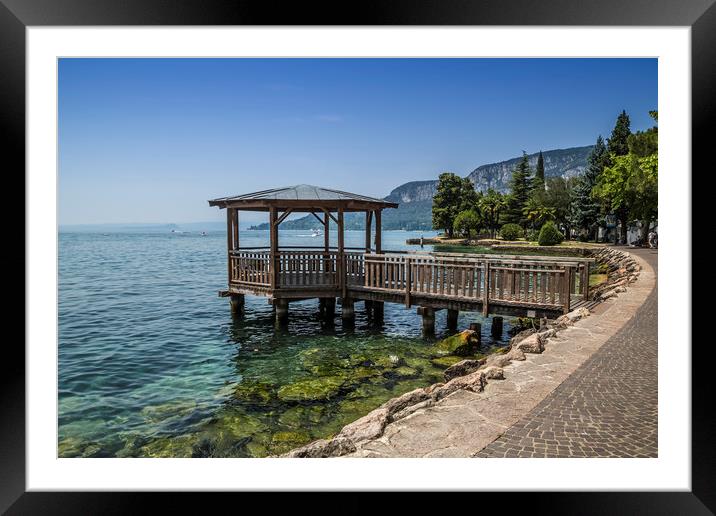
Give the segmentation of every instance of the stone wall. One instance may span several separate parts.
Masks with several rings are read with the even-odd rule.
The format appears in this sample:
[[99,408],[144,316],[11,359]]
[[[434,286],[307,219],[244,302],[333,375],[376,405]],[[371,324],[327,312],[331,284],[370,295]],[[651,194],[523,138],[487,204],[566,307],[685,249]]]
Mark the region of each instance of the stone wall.
[[593,288],[590,293],[591,298],[599,301],[613,297],[626,290],[627,285],[637,280],[641,267],[629,253],[614,248],[604,247],[592,255],[597,261],[597,262],[606,266],[608,278],[607,281]]

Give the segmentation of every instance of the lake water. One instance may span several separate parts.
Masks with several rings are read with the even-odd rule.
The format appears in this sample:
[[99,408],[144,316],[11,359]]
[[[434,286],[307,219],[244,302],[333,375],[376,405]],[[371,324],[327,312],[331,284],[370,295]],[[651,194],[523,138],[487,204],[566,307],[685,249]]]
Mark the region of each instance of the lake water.
[[[276,330],[271,309],[265,298],[246,296],[245,316],[232,319],[228,300],[217,296],[218,291],[226,288],[226,232],[209,230],[203,237],[198,230],[171,233],[168,229],[59,232],[59,457],[260,457],[283,452],[319,438],[324,438],[393,397],[440,380],[449,361],[435,354],[434,340],[421,337],[421,320],[414,309],[386,302],[384,321],[379,327],[367,319],[362,303],[357,303],[355,328],[343,330],[338,307],[332,324],[319,319],[317,299],[291,303],[288,327]],[[504,340],[493,341],[483,318],[475,313],[461,313],[458,328],[464,329],[472,322],[483,322],[483,352],[505,344],[511,320],[506,319]],[[429,232],[386,231],[382,234],[384,250],[418,249],[404,244],[407,238],[434,236]],[[280,231],[282,245],[321,245],[323,238],[312,238],[308,231]],[[241,246],[267,245],[268,231],[241,231]],[[363,246],[364,231],[347,231],[345,246]],[[437,315],[437,339],[445,334],[445,312]]]

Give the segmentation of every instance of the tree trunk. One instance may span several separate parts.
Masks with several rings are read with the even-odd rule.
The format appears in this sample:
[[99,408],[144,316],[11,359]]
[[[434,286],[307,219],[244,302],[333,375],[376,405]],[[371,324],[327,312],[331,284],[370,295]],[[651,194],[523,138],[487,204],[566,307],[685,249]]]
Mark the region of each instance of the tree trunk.
[[648,220],[644,220],[646,221],[642,221],[642,245],[646,247],[650,246],[649,245],[648,237],[649,233],[650,221]]
[[624,246],[627,242],[627,223],[626,218],[622,219],[621,220],[621,236],[620,243]]

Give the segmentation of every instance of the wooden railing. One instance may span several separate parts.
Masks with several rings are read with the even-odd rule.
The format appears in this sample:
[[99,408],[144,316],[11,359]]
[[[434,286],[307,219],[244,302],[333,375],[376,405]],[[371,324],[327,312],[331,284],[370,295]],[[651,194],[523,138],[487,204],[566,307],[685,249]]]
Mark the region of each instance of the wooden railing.
[[364,278],[363,289],[379,292],[402,293],[405,297],[405,305],[410,306],[414,296],[428,297],[449,300],[482,302],[484,312],[488,311],[490,303],[509,304],[530,307],[569,310],[570,294],[588,288],[588,274],[584,277],[583,270],[588,271],[588,264],[561,260],[555,263],[544,260],[523,260],[505,259],[496,255],[482,259],[471,257],[462,258],[412,254],[365,254],[364,259]]
[[345,297],[347,289],[352,289],[403,295],[406,306],[412,306],[414,297],[476,302],[482,303],[483,311],[487,312],[491,303],[568,311],[572,295],[587,296],[588,288],[590,259],[540,257],[518,259],[512,256],[490,255],[460,255],[423,253],[370,253],[315,250],[280,250],[273,265],[270,250],[239,250],[230,252],[230,284],[254,288],[301,289],[338,289]]

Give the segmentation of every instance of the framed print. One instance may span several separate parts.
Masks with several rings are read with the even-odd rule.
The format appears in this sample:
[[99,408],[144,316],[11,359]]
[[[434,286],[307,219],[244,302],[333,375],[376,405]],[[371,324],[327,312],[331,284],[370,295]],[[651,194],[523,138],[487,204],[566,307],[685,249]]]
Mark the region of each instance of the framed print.
[[713,118],[715,7],[709,2],[653,2],[648,8],[604,2],[566,9],[558,2],[528,9],[524,2],[366,4],[350,19],[312,5],[272,11],[255,2],[166,5],[1,0],[2,111],[9,170],[24,170],[25,211],[26,251],[7,251],[7,270],[18,270],[25,257],[25,349],[10,344],[4,384],[1,508],[9,514],[80,511],[88,504],[134,510],[150,495],[128,497],[117,491],[527,491],[537,511],[602,513],[616,510],[706,514],[715,506],[707,361],[693,346],[691,273],[707,253],[691,253],[691,170],[707,169],[705,128]]

